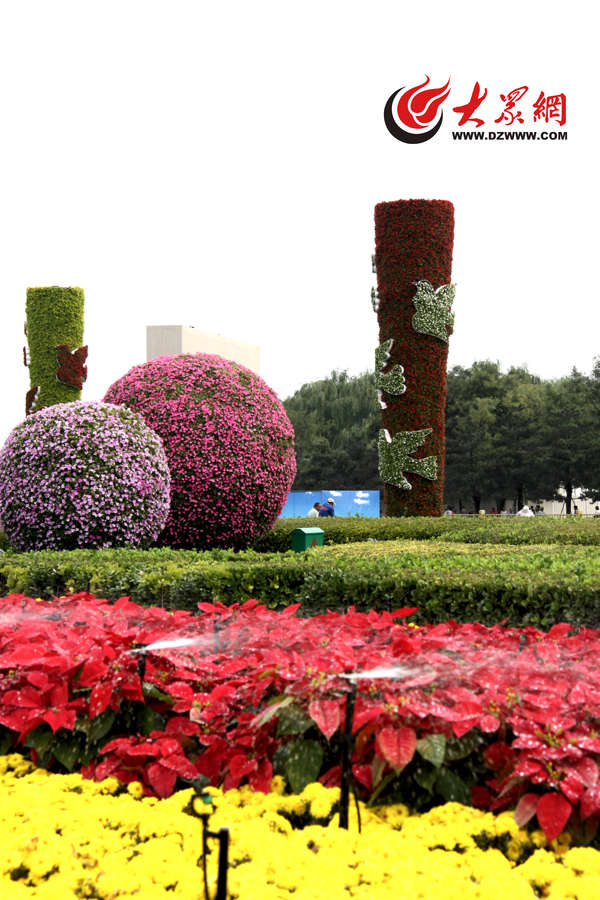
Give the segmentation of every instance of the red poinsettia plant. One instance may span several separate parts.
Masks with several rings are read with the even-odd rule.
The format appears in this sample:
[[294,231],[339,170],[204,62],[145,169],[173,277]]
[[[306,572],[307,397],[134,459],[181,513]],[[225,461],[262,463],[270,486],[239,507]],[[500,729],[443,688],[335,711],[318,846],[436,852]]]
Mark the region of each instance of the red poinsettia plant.
[[140,607],[125,597],[113,604],[85,593],[46,602],[15,595],[4,600],[0,631],[0,753],[23,747],[39,765],[80,768],[85,777],[101,779],[111,774],[124,783],[140,781],[146,793],[166,798],[181,783],[211,783],[227,790],[247,781],[254,790],[268,791],[274,771],[284,774],[294,791],[317,779],[329,787],[340,784],[340,744],[349,692],[357,691],[353,719],[353,776],[361,794],[372,801],[392,793],[417,809],[452,799],[493,810],[516,807],[516,820],[522,825],[535,817],[550,840],[572,821],[593,832],[600,816],[600,632],[557,624],[547,634],[531,627],[521,629],[449,622],[435,626],[415,626],[405,621],[413,610],[364,614],[353,610],[301,619],[297,604],[278,614],[251,600],[242,605],[199,604],[199,614]]

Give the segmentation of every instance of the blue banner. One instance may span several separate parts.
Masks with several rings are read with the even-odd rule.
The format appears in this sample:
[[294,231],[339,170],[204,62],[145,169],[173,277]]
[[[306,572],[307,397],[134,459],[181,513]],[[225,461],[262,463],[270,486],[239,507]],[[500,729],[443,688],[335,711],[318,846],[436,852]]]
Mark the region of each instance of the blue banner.
[[316,502],[323,504],[330,498],[334,501],[335,516],[353,516],[357,515],[369,517],[380,517],[380,491],[318,491],[308,492],[294,491],[289,494],[288,499],[281,513],[280,518],[287,517],[306,517]]

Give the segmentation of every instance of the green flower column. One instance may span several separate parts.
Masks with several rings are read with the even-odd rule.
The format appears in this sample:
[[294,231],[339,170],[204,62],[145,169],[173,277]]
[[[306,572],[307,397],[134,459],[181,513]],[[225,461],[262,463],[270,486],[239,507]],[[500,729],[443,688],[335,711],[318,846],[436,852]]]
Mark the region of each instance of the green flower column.
[[454,230],[454,207],[449,201],[410,200],[380,203],[375,208],[376,249],[374,259],[378,288],[371,298],[378,317],[381,345],[376,354],[376,377],[382,409],[382,428],[379,441],[381,478],[385,482],[386,513],[391,516],[442,515],[445,442],[444,437],[448,337],[452,333],[454,317],[451,308],[455,287],[450,284]]
[[82,384],[87,378],[87,367],[83,365],[87,356],[87,347],[82,347],[83,333],[84,291],[79,287],[62,288],[61,286],[27,288],[25,333],[27,338],[27,345],[24,349],[24,363],[30,367],[30,387],[26,399],[26,415],[30,414],[42,408],[80,399]]

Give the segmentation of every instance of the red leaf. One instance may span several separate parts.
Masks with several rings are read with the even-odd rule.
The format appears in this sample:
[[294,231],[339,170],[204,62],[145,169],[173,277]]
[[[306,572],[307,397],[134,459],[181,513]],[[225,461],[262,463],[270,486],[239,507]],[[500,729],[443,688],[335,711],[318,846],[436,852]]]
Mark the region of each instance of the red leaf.
[[599,772],[596,762],[590,757],[584,757],[569,767],[569,774],[575,777],[584,785],[589,788],[595,787],[598,781]]
[[256,760],[250,760],[243,754],[238,754],[231,759],[229,766],[231,774],[234,779],[240,779],[252,772],[257,768],[257,764]]
[[498,730],[500,726],[500,721],[498,717],[491,715],[484,715],[479,723],[480,729],[485,733],[492,733]]
[[150,764],[146,770],[145,774],[149,783],[159,798],[168,798],[173,792],[177,778],[177,773],[166,767],[160,762]]
[[39,709],[44,707],[41,693],[34,688],[25,685],[21,691],[16,690],[5,692],[2,703],[6,706],[15,706],[21,708]]
[[162,732],[152,731],[150,737],[156,741],[160,748],[160,754],[164,757],[169,756],[173,753],[181,753],[181,746],[175,737],[168,737]]
[[211,784],[216,785],[220,778],[221,770],[224,760],[223,754],[219,752],[206,751],[200,755],[196,761],[195,766],[199,774],[206,776],[209,780]]
[[341,782],[341,769],[340,765],[336,765],[318,778],[318,781],[327,788],[339,787]]
[[402,727],[398,729],[391,727],[386,727],[381,730],[377,736],[376,742],[381,756],[395,769],[399,770],[403,768],[410,762],[414,755],[416,747],[416,733],[412,728],[406,727]]
[[571,629],[571,625],[567,623],[560,623],[553,626],[549,631],[546,638],[562,638],[566,637],[568,633]]
[[106,710],[110,703],[112,698],[112,684],[105,682],[96,685],[92,690],[89,703],[89,713],[90,719],[96,717]]
[[297,604],[292,604],[285,608],[281,613],[281,617],[288,617],[292,616],[295,612],[301,605],[301,603],[295,603]]
[[222,684],[215,687],[210,693],[211,700],[233,700],[236,696],[236,688],[228,684]]
[[580,797],[584,790],[583,784],[574,776],[569,776],[560,782],[560,789],[571,803],[575,804]]
[[569,818],[572,811],[572,806],[564,796],[557,792],[551,792],[543,795],[538,802],[536,809],[536,814],[541,828],[549,841],[555,839],[563,830]]
[[90,687],[94,685],[98,679],[104,676],[108,671],[108,666],[99,660],[93,660],[87,662],[84,666],[78,680],[79,687]]
[[111,754],[107,759],[97,765],[94,772],[94,777],[96,781],[102,781],[111,774],[114,770],[118,768],[120,764],[120,760],[115,754]]
[[394,611],[390,614],[392,618],[407,617],[418,611],[421,608],[419,607],[415,608],[401,608]]
[[76,710],[61,709],[57,711],[53,710],[49,710],[44,714],[43,719],[45,721],[51,726],[53,732],[55,732],[62,727],[72,730],[76,719]]
[[367,789],[371,793],[373,790],[373,773],[371,765],[364,764],[362,765],[354,765],[352,768],[353,775],[356,781]]
[[198,773],[194,766],[185,756],[180,753],[174,753],[161,760],[162,765],[175,772],[179,776],[188,780],[193,780],[197,778]]
[[590,787],[584,794],[581,799],[581,818],[584,819],[599,811],[600,811],[600,787]]
[[361,709],[359,711],[355,711],[353,721],[353,733],[355,733],[361,729],[364,725],[376,718],[385,711],[384,706],[374,706]]
[[473,718],[465,720],[460,722],[456,722],[452,724],[452,729],[456,737],[460,739],[462,737],[476,725],[478,724],[478,717]]
[[249,784],[252,790],[256,792],[269,793],[271,788],[271,783],[273,776],[272,763],[268,760],[263,760],[260,764],[257,769],[250,773],[249,778]]
[[120,737],[112,740],[102,748],[101,753],[105,754],[111,752],[122,751],[125,749],[128,751],[135,738],[131,737]]
[[164,731],[169,734],[182,734],[190,736],[198,734],[201,730],[199,725],[195,722],[185,717],[177,716],[168,720]]
[[526,760],[518,763],[512,774],[515,777],[529,777],[542,771],[543,769],[540,763],[533,760]]
[[187,700],[192,700],[194,693],[191,686],[185,682],[178,681],[164,686],[163,690],[171,696]]
[[520,828],[524,827],[534,815],[540,798],[538,794],[528,793],[520,798],[514,814],[514,819]]
[[471,786],[472,805],[477,808],[488,809],[492,801],[492,798],[489,790],[481,786]]
[[245,610],[250,611],[258,605],[258,601],[252,598],[248,600],[240,606],[240,610]]
[[483,754],[484,761],[490,770],[496,774],[500,774],[508,763],[512,763],[518,758],[518,754],[509,746],[500,742],[497,742],[487,747]]
[[127,751],[128,755],[133,757],[138,756],[147,756],[155,758],[160,755],[160,747],[156,744],[146,741],[127,747]]
[[318,726],[328,740],[335,732],[340,724],[340,709],[339,702],[335,700],[318,699],[311,702],[308,707],[309,715]]

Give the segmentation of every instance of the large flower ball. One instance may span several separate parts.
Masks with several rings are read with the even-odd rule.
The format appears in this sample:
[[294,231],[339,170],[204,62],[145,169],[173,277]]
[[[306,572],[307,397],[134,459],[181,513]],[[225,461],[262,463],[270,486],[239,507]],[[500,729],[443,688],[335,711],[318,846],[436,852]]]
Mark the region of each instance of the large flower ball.
[[216,355],[198,353],[160,357],[133,368],[110,387],[104,401],[125,405],[142,413],[148,425],[161,436],[172,474],[171,510],[160,542],[176,548],[244,548],[254,543],[274,524],[284,505],[295,476],[296,467],[293,443],[293,428],[279,399],[263,380],[247,368]]
[[170,493],[170,472],[160,439],[147,425],[140,414],[107,403],[78,401],[48,407],[29,417],[12,431],[0,453],[0,523],[13,547],[19,551],[111,547],[125,544],[143,548],[153,542],[163,529],[169,511]]

